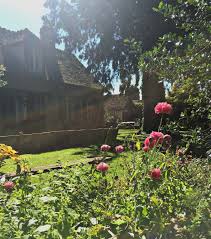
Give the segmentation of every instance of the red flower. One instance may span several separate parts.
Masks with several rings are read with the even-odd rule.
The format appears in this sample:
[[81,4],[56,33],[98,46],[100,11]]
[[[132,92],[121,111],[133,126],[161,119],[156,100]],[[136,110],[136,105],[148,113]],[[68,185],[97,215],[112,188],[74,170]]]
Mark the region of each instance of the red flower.
[[147,137],[144,142],[144,144],[146,147],[153,148],[155,145],[156,144],[156,140],[155,139],[151,137]]
[[163,142],[164,135],[162,134],[164,133],[158,132],[153,131],[150,135],[150,137],[151,137],[156,140],[156,144],[157,142],[158,144]]
[[103,162],[99,163],[96,167],[97,170],[102,172],[106,172],[109,168],[108,164],[107,164]]
[[147,152],[151,149],[149,147],[145,146],[143,148],[144,152]]
[[9,181],[8,181],[4,183],[3,186],[8,192],[12,191],[15,185],[13,182]]
[[172,110],[172,105],[167,103],[168,102],[161,102],[157,104],[154,109],[156,114],[171,114],[173,109]]
[[163,142],[163,138],[164,136],[161,132],[157,132],[153,131],[150,135],[150,136],[145,139],[144,143],[145,147],[152,148],[155,146],[157,145],[155,144],[159,144]]
[[153,169],[150,173],[151,178],[155,180],[159,180],[161,176],[161,170],[158,168],[154,168],[156,169]]
[[115,148],[116,153],[122,153],[124,151],[124,147],[121,145],[117,146]]
[[111,148],[112,147],[106,144],[105,144],[100,147],[101,151],[109,151]]

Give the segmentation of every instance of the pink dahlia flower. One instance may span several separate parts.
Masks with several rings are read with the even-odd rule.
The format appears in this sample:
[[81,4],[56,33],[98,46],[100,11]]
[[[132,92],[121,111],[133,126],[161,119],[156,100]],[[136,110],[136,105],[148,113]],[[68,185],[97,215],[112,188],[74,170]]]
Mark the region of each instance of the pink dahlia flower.
[[124,147],[121,145],[117,146],[115,148],[116,153],[122,153],[124,151]]
[[156,140],[156,143],[162,143],[163,141],[164,136],[163,133],[154,131],[150,134],[150,137]]
[[106,144],[104,144],[100,147],[101,151],[104,151],[105,152],[110,150],[111,148],[112,147]]
[[171,114],[173,109],[172,110],[172,105],[167,103],[168,102],[161,102],[157,104],[154,109],[156,114]]
[[103,162],[102,162],[100,163],[96,166],[96,168],[97,170],[102,172],[106,172],[109,168],[109,165]]

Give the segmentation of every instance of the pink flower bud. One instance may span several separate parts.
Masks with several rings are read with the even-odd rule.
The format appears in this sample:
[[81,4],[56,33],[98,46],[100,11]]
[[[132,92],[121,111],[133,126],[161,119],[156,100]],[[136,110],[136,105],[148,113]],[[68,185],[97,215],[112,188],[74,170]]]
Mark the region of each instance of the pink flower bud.
[[16,185],[12,182],[10,181],[8,181],[4,183],[3,186],[8,192],[12,191],[15,186]]
[[102,172],[106,172],[109,168],[109,165],[103,162],[102,162],[100,163],[96,166],[96,168],[97,170]]
[[124,151],[124,147],[121,145],[117,146],[115,148],[116,153],[122,153]]
[[112,147],[106,144],[104,144],[100,147],[101,151],[104,151],[105,152],[110,150],[111,148]]
[[161,176],[161,170],[158,168],[154,168],[150,173],[151,178],[155,180],[159,180]]

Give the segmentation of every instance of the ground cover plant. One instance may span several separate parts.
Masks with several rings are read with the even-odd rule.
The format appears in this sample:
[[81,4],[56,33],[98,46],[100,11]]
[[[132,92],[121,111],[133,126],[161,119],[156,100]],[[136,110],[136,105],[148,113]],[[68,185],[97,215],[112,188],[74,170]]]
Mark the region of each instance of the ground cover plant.
[[[134,144],[129,141],[124,144],[113,147],[106,145],[100,146],[102,161],[87,165],[82,163],[73,167],[34,176],[25,173],[12,179],[7,179],[3,176],[1,177],[0,198],[0,223],[1,233],[0,238],[97,238],[117,238],[121,239],[128,238],[182,238],[209,238],[211,234],[210,205],[211,207],[210,187],[211,177],[208,159],[193,159],[180,148],[175,152],[171,151],[171,136],[158,131],[150,133],[144,141],[143,149],[139,138],[133,135]],[[161,103],[155,112],[160,115],[171,113],[169,105]],[[110,151],[115,152],[116,158],[110,162],[103,160]]]

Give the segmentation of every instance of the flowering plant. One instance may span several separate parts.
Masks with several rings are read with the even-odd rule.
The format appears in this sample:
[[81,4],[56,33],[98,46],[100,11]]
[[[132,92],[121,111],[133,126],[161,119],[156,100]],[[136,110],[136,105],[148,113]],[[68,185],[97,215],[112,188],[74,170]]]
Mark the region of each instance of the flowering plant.
[[0,168],[4,165],[7,159],[12,159],[16,165],[16,173],[18,174],[22,172],[20,171],[26,172],[24,171],[28,171],[28,164],[26,160],[24,160],[19,156],[17,151],[15,150],[10,146],[4,144],[0,144]]
[[166,102],[161,102],[159,103],[155,106],[155,110],[154,108],[156,114],[171,114],[173,110],[171,104],[169,104]]
[[5,164],[5,160],[10,158],[14,160],[17,163],[19,163],[20,159],[19,155],[17,154],[17,150],[16,152],[11,146],[8,146],[4,144],[0,144],[0,167],[3,166],[4,162]]

